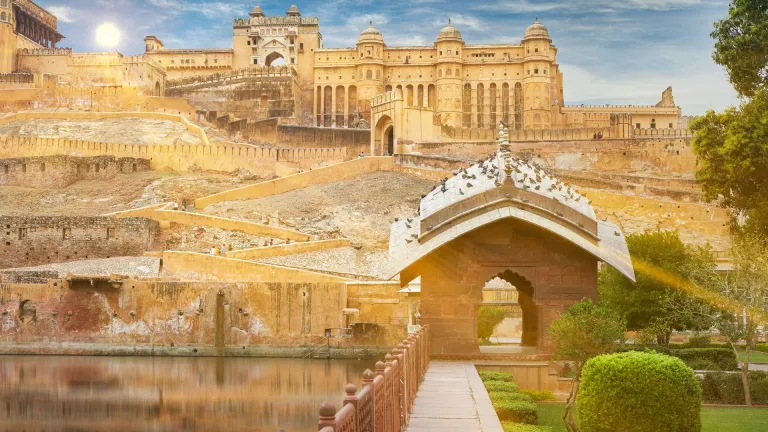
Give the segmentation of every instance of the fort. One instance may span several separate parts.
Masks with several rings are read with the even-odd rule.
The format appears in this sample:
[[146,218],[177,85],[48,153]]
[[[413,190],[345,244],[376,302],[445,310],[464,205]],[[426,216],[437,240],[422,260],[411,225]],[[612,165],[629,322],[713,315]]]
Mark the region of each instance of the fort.
[[[557,61],[558,50],[543,22],[532,16],[518,43],[474,44],[464,40],[458,26],[448,21],[429,46],[391,46],[371,22],[348,47],[324,47],[320,18],[303,16],[294,4],[281,16],[268,16],[256,5],[247,17],[233,17],[233,46],[222,48],[167,47],[157,36],[145,36],[145,52],[134,56],[113,52],[81,53],[62,47],[55,16],[29,0],[0,0],[0,342],[1,354],[76,354],[357,358],[373,354],[386,359],[379,370],[361,375],[366,387],[346,389],[357,410],[372,403],[371,389],[396,388],[398,378],[420,380],[430,359],[475,358],[513,362],[514,374],[532,388],[566,395],[555,373],[549,325],[569,306],[584,298],[597,299],[598,266],[610,266],[631,280],[635,276],[625,237],[648,230],[677,230],[686,243],[711,246],[723,265],[730,242],[728,211],[706,201],[694,175],[697,163],[688,122],[668,87],[654,105],[568,106],[564,99],[564,70]],[[500,354],[478,344],[478,310],[493,303],[514,307],[508,331],[514,347]],[[352,409],[324,407],[320,426],[341,424]],[[418,388],[413,382],[400,392],[399,406],[410,406]]]

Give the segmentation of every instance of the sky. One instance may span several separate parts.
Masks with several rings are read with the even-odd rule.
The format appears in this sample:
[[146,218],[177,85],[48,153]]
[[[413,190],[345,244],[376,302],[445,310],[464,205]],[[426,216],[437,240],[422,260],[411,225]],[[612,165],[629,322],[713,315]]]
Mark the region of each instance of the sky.
[[[685,115],[699,115],[710,109],[720,110],[739,103],[723,69],[712,61],[713,40],[709,37],[714,22],[727,16],[728,0],[464,0],[340,0],[296,1],[302,15],[319,17],[324,47],[354,47],[359,34],[371,21],[383,34],[387,45],[431,45],[449,18],[461,32],[465,43],[519,43],[527,27],[538,17],[547,28],[558,51],[557,60],[564,74],[564,97],[567,105],[590,104],[656,104],[665,88],[672,85],[676,104],[681,106]],[[233,0],[35,0],[59,17],[59,31],[67,37],[58,46],[72,48],[76,51],[105,51],[94,40],[95,29],[104,22],[112,22],[121,30],[122,38],[116,49],[127,56],[143,53],[145,35],[158,36],[168,48],[232,48],[232,18],[246,18],[254,5],[259,4],[267,16],[284,15],[291,3],[279,1]]]

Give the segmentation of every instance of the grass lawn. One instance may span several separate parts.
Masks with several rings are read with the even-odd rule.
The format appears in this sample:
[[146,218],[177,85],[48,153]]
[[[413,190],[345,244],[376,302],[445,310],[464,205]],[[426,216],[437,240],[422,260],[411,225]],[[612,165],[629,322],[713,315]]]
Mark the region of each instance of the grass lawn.
[[[752,351],[751,349],[750,354],[750,363],[768,363],[768,353],[761,352],[757,351]],[[739,361],[743,361],[744,351],[739,351]]]
[[[702,407],[701,417],[702,421],[702,432],[764,432],[768,423],[768,409],[735,407]],[[539,404],[539,425],[552,427],[552,432],[565,432],[561,417],[565,404]]]

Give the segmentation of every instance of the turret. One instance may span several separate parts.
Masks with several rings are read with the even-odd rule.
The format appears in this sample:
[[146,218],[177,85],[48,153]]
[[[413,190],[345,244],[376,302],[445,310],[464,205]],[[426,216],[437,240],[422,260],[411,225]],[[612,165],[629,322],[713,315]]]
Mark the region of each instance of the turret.
[[164,45],[157,37],[153,36],[148,36],[144,38],[145,44],[145,52],[148,53],[156,51],[159,51],[163,49]]
[[525,55],[523,64],[524,72],[523,84],[524,102],[524,128],[529,129],[541,129],[550,128],[552,123],[552,70],[550,70],[553,60],[554,49],[547,28],[536,18],[535,22],[527,28],[523,42]]
[[384,50],[386,46],[382,33],[373,27],[372,22],[370,22],[368,27],[361,33],[357,43],[357,69],[356,74],[358,81],[358,96],[361,112],[365,113],[370,111],[370,100],[375,96],[384,92],[383,82],[384,78]]
[[436,71],[437,100],[435,110],[439,117],[441,124],[460,128],[462,121],[462,85],[463,61],[461,56],[464,48],[464,42],[458,29],[454,27],[449,19],[448,25],[441,30],[435,43],[435,47],[437,52]]

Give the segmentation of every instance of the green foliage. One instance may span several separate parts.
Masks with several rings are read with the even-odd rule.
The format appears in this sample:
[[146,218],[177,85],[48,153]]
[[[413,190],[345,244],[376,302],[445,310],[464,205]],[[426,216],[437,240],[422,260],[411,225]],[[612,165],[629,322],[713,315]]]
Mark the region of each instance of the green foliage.
[[768,353],[768,344],[758,343],[755,346],[755,350],[758,351],[766,353]]
[[552,429],[548,427],[528,424],[518,423],[507,421],[502,422],[502,427],[504,432],[551,432]]
[[551,391],[547,390],[539,391],[528,389],[521,389],[520,392],[521,393],[531,396],[533,400],[537,402],[542,401],[556,401],[557,399]]
[[676,317],[675,312],[679,303],[695,301],[676,286],[659,279],[658,275],[649,273],[638,267],[636,263],[641,262],[681,280],[691,280],[698,283],[702,282],[699,275],[709,275],[715,268],[714,258],[709,248],[686,246],[681,240],[677,231],[656,231],[627,236],[627,244],[635,266],[636,282],[632,282],[610,266],[604,266],[599,275],[599,285],[600,299],[618,312],[626,319],[628,330],[640,330],[652,327],[651,332],[658,332],[657,338],[665,340],[671,330],[703,329],[701,323],[690,317]]
[[492,399],[492,404],[498,416],[501,421],[510,421],[519,423],[536,424],[538,420],[538,413],[536,404],[529,401],[525,401],[509,399]]
[[519,392],[509,392],[505,391],[501,392],[494,392],[489,392],[489,396],[492,401],[517,401],[534,402],[534,399],[529,395]]
[[725,67],[729,75],[731,83],[740,95],[750,97],[754,95],[758,88],[768,86],[768,4],[763,0],[731,0],[729,11],[729,17],[715,23],[715,28],[711,35],[716,40],[713,58],[717,63]]
[[732,349],[728,348],[690,348],[688,349],[673,349],[669,351],[669,354],[682,360],[692,368],[696,369],[691,362],[707,361],[717,366],[715,370],[732,371],[738,369],[738,360]]
[[478,311],[478,338],[486,340],[490,338],[498,325],[503,321],[506,316],[506,312],[503,308],[494,306],[481,306]]
[[651,352],[627,352],[599,356],[588,361],[583,370],[581,390],[577,399],[579,423],[582,430],[592,432],[655,432],[659,431],[678,432],[697,432],[701,430],[700,414],[701,404],[701,389],[692,371],[680,359]]
[[495,381],[514,382],[512,374],[507,372],[489,371],[483,370],[479,370],[478,373],[480,377],[483,382],[490,381]]
[[486,381],[484,382],[487,392],[518,392],[519,388],[517,384],[513,382],[497,381]]
[[743,214],[748,217],[744,230],[761,235],[768,235],[768,176],[764,175],[768,168],[768,89],[762,89],[748,102],[743,102],[740,108],[731,108],[722,113],[708,112],[690,125],[695,134],[693,140],[693,148],[698,158],[699,164],[696,175],[708,200],[714,200],[721,196],[720,204]]
[[711,344],[711,336],[705,334],[703,335],[694,335],[690,337],[686,347],[697,348],[708,348]]
[[[705,403],[716,404],[745,404],[744,390],[741,379],[741,375],[737,373],[714,372],[704,374],[700,381],[702,392],[702,398]],[[756,404],[768,404],[768,373],[761,371],[750,371],[748,375],[752,402]]]
[[555,355],[556,359],[572,361],[577,364],[577,368],[593,356],[613,352],[623,343],[625,328],[625,323],[619,315],[609,308],[595,304],[590,300],[586,299],[572,305],[567,312],[552,322],[549,331],[555,347]]

